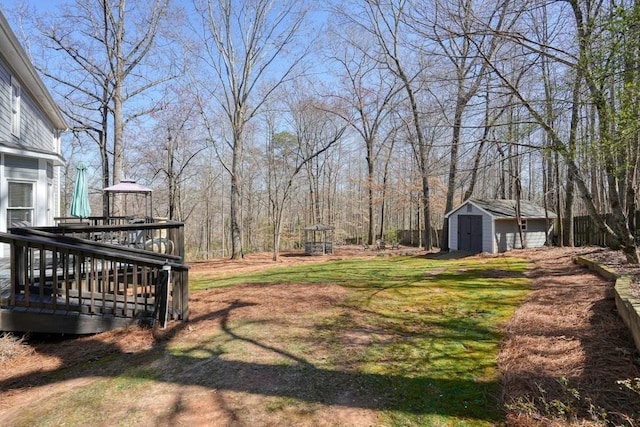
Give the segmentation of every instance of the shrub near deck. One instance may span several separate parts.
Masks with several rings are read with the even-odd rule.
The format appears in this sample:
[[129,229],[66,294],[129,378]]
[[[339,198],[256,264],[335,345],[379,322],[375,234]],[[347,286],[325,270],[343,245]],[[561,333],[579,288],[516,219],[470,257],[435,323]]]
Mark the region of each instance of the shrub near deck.
[[[349,291],[338,310],[326,319],[311,313],[305,314],[314,325],[313,341],[300,350],[283,335],[278,346],[284,347],[314,368],[306,375],[307,379],[330,379],[339,384],[349,380],[352,403],[380,411],[387,424],[413,425],[491,425],[502,417],[496,398],[500,388],[495,360],[503,334],[500,329],[527,293],[526,262],[510,258],[474,258],[453,260],[434,260],[421,257],[395,257],[391,258],[331,262],[301,267],[272,269],[266,272],[199,283],[199,287],[224,287],[239,284],[275,285],[284,283],[304,285],[323,284],[337,284]],[[315,385],[316,392],[327,396],[310,399],[331,402],[331,394],[340,393],[333,385]],[[253,339],[260,340],[275,332],[257,329],[250,332]],[[345,375],[323,375],[315,369],[325,372],[337,372]]]

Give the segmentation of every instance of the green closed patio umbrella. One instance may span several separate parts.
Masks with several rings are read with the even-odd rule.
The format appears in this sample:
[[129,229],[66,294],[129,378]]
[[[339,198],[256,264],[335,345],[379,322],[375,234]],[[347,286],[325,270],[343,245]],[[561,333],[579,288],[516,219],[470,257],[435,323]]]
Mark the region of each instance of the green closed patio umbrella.
[[91,214],[91,210],[89,202],[88,186],[86,173],[87,167],[83,162],[79,162],[76,168],[77,170],[76,179],[73,191],[70,210],[70,215],[79,218],[88,218]]

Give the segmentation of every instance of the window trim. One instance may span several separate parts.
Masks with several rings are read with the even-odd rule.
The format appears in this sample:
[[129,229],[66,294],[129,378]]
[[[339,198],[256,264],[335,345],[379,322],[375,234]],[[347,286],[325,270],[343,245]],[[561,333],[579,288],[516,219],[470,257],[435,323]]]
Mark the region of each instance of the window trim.
[[11,134],[16,137],[20,139],[21,127],[21,86],[15,77],[11,76]]
[[[10,219],[10,211],[26,211],[30,212],[30,218],[29,225],[34,225],[35,217],[35,203],[36,199],[35,194],[36,186],[36,182],[31,181],[19,180],[12,179],[7,181],[7,202],[6,215],[7,229],[14,226]],[[9,196],[10,188],[12,184],[25,184],[30,185],[31,189],[31,200],[30,202],[31,206],[10,206],[11,197]]]

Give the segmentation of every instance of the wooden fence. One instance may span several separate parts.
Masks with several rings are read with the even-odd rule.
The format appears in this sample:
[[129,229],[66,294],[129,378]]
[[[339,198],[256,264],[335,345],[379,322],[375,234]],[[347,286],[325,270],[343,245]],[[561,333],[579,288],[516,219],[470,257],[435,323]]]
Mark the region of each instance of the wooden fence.
[[[574,234],[574,246],[599,246],[606,247],[609,243],[604,232],[601,232],[593,220],[589,215],[585,215],[581,216],[577,216],[573,218]],[[604,216],[605,223],[611,227],[613,224],[612,214],[605,214]],[[640,236],[640,229],[636,225],[634,232],[634,236],[636,236],[636,241]],[[640,211],[636,211],[635,217],[632,222],[633,223],[638,224],[637,218],[640,218]]]

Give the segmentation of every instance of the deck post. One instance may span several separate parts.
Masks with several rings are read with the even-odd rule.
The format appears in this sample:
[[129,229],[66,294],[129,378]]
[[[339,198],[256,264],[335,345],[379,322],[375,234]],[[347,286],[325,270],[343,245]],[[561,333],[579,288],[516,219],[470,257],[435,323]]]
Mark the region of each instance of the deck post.
[[173,318],[178,320],[187,321],[189,316],[188,299],[188,270],[184,270],[174,275],[173,282]]
[[10,299],[12,305],[15,305],[15,301],[16,297],[24,288],[26,293],[28,291],[26,288],[27,263],[26,259],[27,253],[26,246],[23,245],[16,242],[11,243],[11,258],[13,261],[11,267],[11,292]]
[[162,299],[162,303],[160,319],[161,325],[161,329],[165,329],[169,313],[169,298],[170,294],[171,274],[171,266],[166,262],[162,269],[162,273],[160,292],[163,292]]

